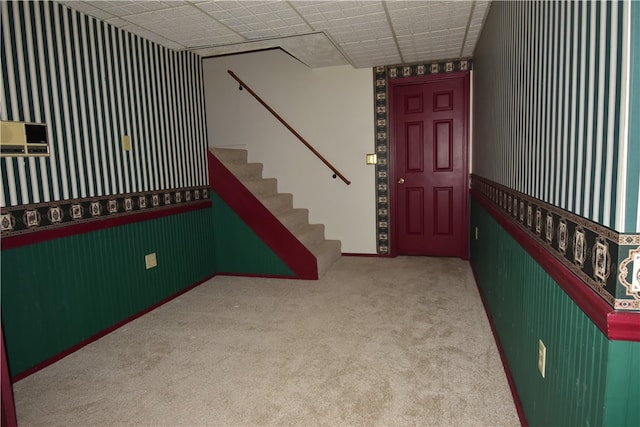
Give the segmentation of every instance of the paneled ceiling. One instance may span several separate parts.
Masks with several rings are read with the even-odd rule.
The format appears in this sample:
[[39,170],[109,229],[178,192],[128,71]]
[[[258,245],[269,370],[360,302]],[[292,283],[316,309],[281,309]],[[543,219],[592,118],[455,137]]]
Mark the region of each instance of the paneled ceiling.
[[490,5],[490,0],[454,1],[411,0],[315,1],[298,0],[280,1],[221,0],[159,1],[83,1],[67,0],[60,3],[174,50],[188,50],[206,57],[273,48],[281,48],[312,68],[350,64],[357,68],[424,62],[471,57]]

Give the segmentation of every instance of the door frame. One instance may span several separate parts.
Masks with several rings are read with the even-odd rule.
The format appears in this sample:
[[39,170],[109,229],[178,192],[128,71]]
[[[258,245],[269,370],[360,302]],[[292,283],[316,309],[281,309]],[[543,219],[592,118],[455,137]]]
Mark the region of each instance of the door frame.
[[469,260],[469,148],[470,96],[470,71],[465,71],[442,74],[434,74],[394,79],[390,79],[388,88],[389,148],[389,190],[390,246],[389,255],[394,257],[399,255],[398,248],[397,202],[398,198],[396,193],[398,176],[396,165],[396,118],[394,101],[397,87],[450,80],[462,78],[463,80],[464,117],[463,122],[463,178],[460,184],[464,190],[463,205],[463,223],[462,236],[460,244],[460,253],[459,257],[465,260]]

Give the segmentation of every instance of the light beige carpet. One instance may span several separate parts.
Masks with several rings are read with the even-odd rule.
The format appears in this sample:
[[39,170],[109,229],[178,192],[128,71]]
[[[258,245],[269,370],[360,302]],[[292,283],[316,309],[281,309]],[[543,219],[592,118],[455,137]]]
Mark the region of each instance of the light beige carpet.
[[19,426],[67,426],[184,425],[253,426],[401,426],[414,425],[507,426],[520,425],[496,347],[468,263],[458,259],[413,257],[383,258],[344,257],[319,281],[278,280],[219,276],[43,370],[14,385]]

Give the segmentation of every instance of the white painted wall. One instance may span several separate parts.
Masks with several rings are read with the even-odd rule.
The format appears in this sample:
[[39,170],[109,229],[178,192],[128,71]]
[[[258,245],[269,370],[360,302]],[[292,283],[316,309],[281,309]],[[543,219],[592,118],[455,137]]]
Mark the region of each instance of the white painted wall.
[[[311,69],[282,51],[264,51],[254,53],[207,59],[203,61],[205,95],[209,146],[248,148],[250,162],[264,163],[264,177],[277,177],[279,191],[294,194],[294,207],[310,209],[310,223],[325,223],[325,234],[328,239],[342,240],[342,252],[376,254],[375,201],[375,167],[365,164],[365,154],[375,152],[373,97],[373,72],[369,69],[356,69],[346,66]],[[332,179],[332,172],[246,91],[239,91],[237,82],[226,72],[230,69],[244,81],[329,161],[353,183],[348,186],[339,179]]]

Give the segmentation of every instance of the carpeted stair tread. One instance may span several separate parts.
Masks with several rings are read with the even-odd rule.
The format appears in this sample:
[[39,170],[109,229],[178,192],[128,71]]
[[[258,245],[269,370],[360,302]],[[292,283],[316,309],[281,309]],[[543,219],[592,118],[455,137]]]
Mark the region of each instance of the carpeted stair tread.
[[298,239],[301,242],[308,248],[312,248],[321,243],[325,241],[324,228],[324,224],[308,224],[297,229],[294,234]]
[[241,149],[236,149],[220,148],[214,147],[209,150],[221,161],[226,165],[233,163],[240,163],[240,164],[248,162],[248,151]]
[[290,231],[295,234],[295,231],[309,224],[308,220],[309,216],[309,209],[295,208],[286,211],[277,216],[281,223]]
[[260,198],[260,200],[273,214],[277,216],[280,214],[293,209],[293,195],[289,193],[278,193],[276,194]]
[[238,178],[242,181],[247,180],[253,180],[262,178],[263,164],[261,163],[230,163],[228,164],[223,162],[228,169]]

